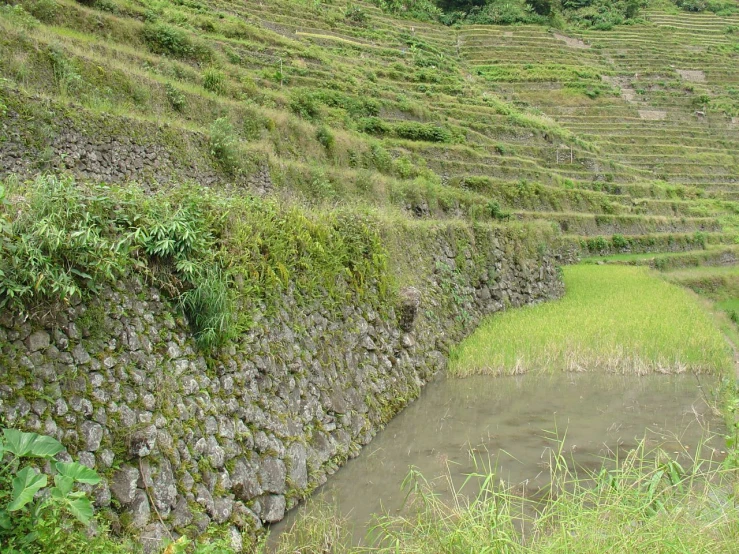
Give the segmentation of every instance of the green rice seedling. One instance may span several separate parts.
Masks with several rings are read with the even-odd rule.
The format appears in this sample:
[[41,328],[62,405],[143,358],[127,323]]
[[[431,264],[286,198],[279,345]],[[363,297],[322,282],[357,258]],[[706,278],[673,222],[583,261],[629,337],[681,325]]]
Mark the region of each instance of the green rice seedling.
[[580,265],[563,269],[567,293],[560,301],[495,314],[487,319],[475,333],[454,350],[450,373],[459,376],[481,373],[500,374],[515,374],[534,370],[541,371],[565,370],[570,371],[604,370],[622,373],[673,372],[690,371],[711,373],[728,371],[732,366],[730,352],[721,333],[709,316],[687,291],[663,281],[643,268]]

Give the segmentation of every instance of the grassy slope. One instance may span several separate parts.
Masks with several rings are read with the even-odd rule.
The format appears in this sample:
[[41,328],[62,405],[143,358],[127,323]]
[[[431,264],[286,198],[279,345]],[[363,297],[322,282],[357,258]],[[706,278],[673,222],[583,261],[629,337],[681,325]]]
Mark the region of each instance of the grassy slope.
[[[38,120],[38,98],[24,98],[26,92],[50,99],[80,119],[105,112],[156,124],[167,123],[176,131],[211,135],[214,120],[224,117],[231,125],[235,147],[228,168],[232,175],[250,171],[255,159],[268,159],[279,193],[313,203],[373,205],[409,217],[491,220],[510,212],[515,219],[549,221],[570,238],[570,244],[597,252],[624,249],[657,251],[701,247],[695,232],[709,232],[711,241],[733,241],[737,205],[732,195],[739,131],[731,121],[736,37],[723,31],[737,19],[649,12],[648,23],[606,32],[581,32],[586,48],[577,48],[540,26],[458,28],[395,20],[367,2],[355,3],[366,17],[363,23],[345,17],[344,6],[291,0],[263,3],[228,4],[212,0],[178,4],[145,0],[102,0],[87,7],[71,0],[13,0],[16,7],[0,9],[0,102],[25,112],[26,120]],[[677,72],[697,65],[705,68],[705,80],[693,83]],[[702,119],[694,115],[695,105],[708,98],[708,115]],[[639,112],[664,111],[664,120],[643,119]],[[48,141],[48,127],[42,127],[36,140]],[[34,161],[41,170],[48,161],[41,156]],[[625,235],[626,241],[610,242],[611,235]],[[602,234],[607,241],[587,241]]]

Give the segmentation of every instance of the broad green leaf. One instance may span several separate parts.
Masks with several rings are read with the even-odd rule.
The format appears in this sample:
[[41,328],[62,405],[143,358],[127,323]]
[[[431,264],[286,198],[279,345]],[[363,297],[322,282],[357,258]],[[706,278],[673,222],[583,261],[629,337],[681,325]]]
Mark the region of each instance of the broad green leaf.
[[39,474],[33,467],[25,467],[18,472],[12,483],[12,489],[11,501],[7,507],[7,511],[10,512],[18,510],[33,500],[34,494],[47,485],[47,475]]
[[8,530],[12,528],[12,524],[9,514],[4,510],[0,510],[0,529]]
[[54,477],[55,487],[51,489],[51,494],[53,498],[58,499],[62,499],[67,497],[71,491],[74,484],[74,480],[70,477],[62,475],[55,475]]
[[98,484],[101,480],[97,472],[77,462],[57,462],[55,466],[60,475],[71,478],[76,482],[94,485]]
[[19,431],[15,429],[4,429],[3,433],[6,441],[5,450],[13,454],[18,457],[31,457],[50,458],[64,450],[64,446],[60,442],[53,438],[48,436],[42,436],[35,433],[27,433]]
[[91,502],[86,498],[79,498],[67,501],[67,506],[70,512],[82,523],[88,523],[93,515],[93,508]]

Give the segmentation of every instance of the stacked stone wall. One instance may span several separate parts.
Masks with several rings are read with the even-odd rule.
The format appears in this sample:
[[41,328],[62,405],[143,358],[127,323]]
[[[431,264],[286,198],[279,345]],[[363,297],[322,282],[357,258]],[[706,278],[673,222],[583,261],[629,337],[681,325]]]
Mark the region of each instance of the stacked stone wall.
[[6,311],[0,314],[0,414],[5,424],[54,436],[68,448],[63,456],[78,459],[102,473],[105,481],[91,492],[99,508],[109,510],[115,528],[139,531],[145,546],[152,550],[168,532],[196,535],[212,524],[227,525],[235,544],[268,523],[274,522],[371,440],[375,433],[445,367],[447,348],[472,331],[481,317],[495,311],[561,296],[563,287],[553,259],[544,254],[516,258],[505,253],[521,245],[501,232],[492,231],[484,253],[461,247],[442,232],[435,240],[424,265],[435,268],[421,287],[401,290],[395,305],[378,310],[362,303],[346,304],[341,314],[301,306],[289,291],[276,312],[261,319],[235,342],[216,353],[199,352],[184,318],[162,292],[134,277],[103,290],[84,302],[30,316]]

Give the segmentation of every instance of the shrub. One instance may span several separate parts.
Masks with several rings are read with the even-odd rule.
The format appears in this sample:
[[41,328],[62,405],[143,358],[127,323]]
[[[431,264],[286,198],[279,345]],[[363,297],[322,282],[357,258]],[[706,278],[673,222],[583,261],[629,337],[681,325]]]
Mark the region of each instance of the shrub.
[[357,123],[357,130],[364,133],[383,136],[388,133],[391,128],[390,124],[377,117],[366,117],[360,119]]
[[217,68],[210,67],[205,70],[203,74],[203,87],[207,90],[216,94],[223,94],[225,91],[225,74]]
[[367,23],[368,19],[366,12],[361,8],[350,4],[347,7],[344,12],[344,16],[346,20],[352,23],[359,25],[364,25]]
[[293,91],[291,94],[289,107],[292,112],[300,117],[309,120],[314,120],[319,118],[320,112],[319,104],[310,92],[299,89]]
[[184,96],[178,89],[171,85],[168,82],[165,86],[165,92],[168,100],[173,109],[178,112],[183,112],[186,106],[186,100]]
[[50,46],[48,50],[48,55],[53,69],[54,79],[61,95],[72,94],[76,94],[82,90],[84,83],[73,62],[68,59],[61,50],[54,46]]
[[432,0],[373,0],[373,3],[384,11],[398,16],[427,21],[438,20],[443,12],[436,6]]
[[614,248],[618,250],[626,250],[629,246],[629,241],[623,235],[619,234],[614,234],[612,237],[612,243]]
[[28,208],[11,222],[4,223],[4,240],[0,241],[0,308],[8,307],[21,310],[29,303],[55,301],[67,302],[73,297],[81,294],[94,283],[109,282],[123,274],[128,267],[127,254],[128,243],[113,236],[103,222],[114,207],[112,202],[104,198],[86,198],[71,179],[42,176],[37,179],[26,199]]
[[447,143],[452,142],[453,136],[449,129],[431,124],[427,124],[409,121],[397,123],[393,126],[393,133],[396,137],[410,140]]
[[162,23],[145,23],[143,30],[143,38],[152,52],[156,54],[163,54],[181,58],[194,57],[198,54],[198,50],[189,36],[184,30]]
[[40,21],[48,24],[53,23],[57,15],[59,6],[54,0],[38,0],[34,3],[28,6],[28,12]]
[[324,148],[329,151],[333,148],[335,143],[335,139],[329,128],[325,126],[322,126],[317,129],[316,136],[317,140],[321,143]]
[[211,155],[217,160],[221,167],[227,174],[232,175],[236,173],[238,165],[237,148],[237,140],[232,125],[226,117],[221,117],[214,121],[210,130],[210,145]]
[[492,219],[501,220],[506,220],[510,219],[510,212],[503,210],[498,202],[493,200],[494,201],[488,201],[486,208],[489,215]]
[[37,179],[26,192],[24,207],[14,206],[12,211],[3,208],[3,193],[0,189],[0,217],[6,212],[16,214],[12,221],[6,216],[0,218],[0,307],[24,311],[39,303],[67,303],[74,296],[83,296],[105,284],[126,276],[131,270],[138,270],[179,302],[191,321],[195,335],[203,346],[215,346],[228,337],[232,319],[228,298],[228,280],[216,258],[213,231],[222,213],[215,208],[210,216],[201,207],[207,197],[202,190],[181,189],[175,197],[157,196],[145,199],[136,191],[114,191],[104,186],[95,186],[88,190],[78,187],[71,178],[45,176]]
[[587,249],[592,253],[604,252],[608,247],[608,243],[606,239],[601,236],[596,237],[587,239],[586,243]]
[[264,128],[269,124],[269,121],[257,111],[250,108],[249,107],[244,115],[242,127],[243,136],[247,139],[253,140],[259,138],[262,130]]
[[183,311],[188,318],[196,340],[201,348],[208,349],[222,345],[229,338],[234,318],[233,313],[232,300],[227,277],[219,267],[212,266],[194,276],[195,286],[180,296],[180,305]]

